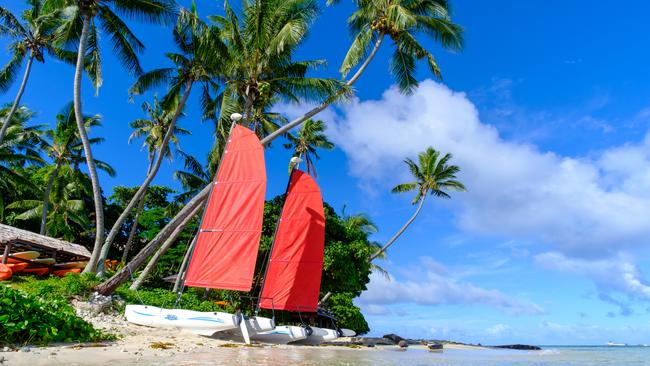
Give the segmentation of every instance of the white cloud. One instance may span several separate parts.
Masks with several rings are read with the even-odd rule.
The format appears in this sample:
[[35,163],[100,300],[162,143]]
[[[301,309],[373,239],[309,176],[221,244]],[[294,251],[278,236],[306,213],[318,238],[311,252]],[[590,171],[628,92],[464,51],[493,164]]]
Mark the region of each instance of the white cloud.
[[449,304],[482,305],[500,308],[511,314],[540,314],[544,312],[542,308],[531,302],[518,299],[508,296],[499,291],[486,289],[477,286],[470,283],[458,281],[445,274],[448,270],[439,268],[436,270],[426,269],[424,273],[418,274],[418,279],[401,280],[394,278],[388,280],[379,274],[373,273],[367,291],[363,292],[357,303],[364,312],[375,314],[386,305],[410,303],[427,306]]
[[599,299],[611,303],[619,307],[621,315],[631,315],[631,310],[627,304],[613,297],[609,293],[621,293],[637,299],[650,301],[650,286],[644,279],[639,269],[627,258],[623,255],[608,259],[592,260],[577,258],[571,258],[556,252],[541,253],[535,256],[536,263],[544,268],[556,270],[567,273],[577,274],[592,279],[599,290]]
[[380,100],[358,101],[343,106],[339,117],[332,117],[335,123],[330,125],[331,137],[350,159],[350,171],[366,184],[370,182],[385,189],[408,176],[402,161],[406,157],[412,157],[429,146],[454,155],[453,162],[463,168],[460,176],[470,191],[453,195],[460,204],[456,212],[460,227],[476,233],[501,235],[516,239],[540,241],[571,255],[590,257],[604,256],[624,250],[650,244],[650,228],[646,219],[650,214],[650,140],[607,150],[595,158],[561,156],[552,152],[543,152],[533,145],[503,140],[493,126],[481,122],[477,110],[464,93],[455,92],[433,81],[425,81],[412,96],[403,96],[394,88],[387,90]]
[[497,324],[485,330],[487,334],[494,335],[501,335],[510,331],[510,327],[506,325],[502,324]]

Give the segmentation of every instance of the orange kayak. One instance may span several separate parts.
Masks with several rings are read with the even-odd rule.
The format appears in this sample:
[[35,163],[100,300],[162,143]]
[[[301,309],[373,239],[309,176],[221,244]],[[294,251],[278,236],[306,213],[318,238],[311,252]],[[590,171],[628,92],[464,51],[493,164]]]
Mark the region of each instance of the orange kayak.
[[10,280],[13,274],[11,268],[4,264],[1,264],[0,262],[0,281],[5,280]]
[[12,269],[12,273],[17,273],[21,272],[25,269],[26,269],[29,264],[30,263],[8,263],[7,266]]
[[56,270],[52,272],[53,275],[61,277],[65,276],[68,273],[81,273],[81,270],[83,269],[77,268],[74,268],[70,269],[66,269]]
[[22,273],[31,274],[38,276],[44,276],[48,274],[49,273],[49,269],[47,268],[27,268],[23,270]]

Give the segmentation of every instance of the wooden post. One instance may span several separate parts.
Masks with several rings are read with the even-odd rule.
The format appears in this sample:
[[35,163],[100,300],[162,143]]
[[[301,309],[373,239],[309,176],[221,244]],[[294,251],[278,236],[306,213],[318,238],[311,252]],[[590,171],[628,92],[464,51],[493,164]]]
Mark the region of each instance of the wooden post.
[[8,260],[8,258],[12,244],[13,243],[9,242],[5,244],[5,248],[2,260],[2,264],[6,264]]

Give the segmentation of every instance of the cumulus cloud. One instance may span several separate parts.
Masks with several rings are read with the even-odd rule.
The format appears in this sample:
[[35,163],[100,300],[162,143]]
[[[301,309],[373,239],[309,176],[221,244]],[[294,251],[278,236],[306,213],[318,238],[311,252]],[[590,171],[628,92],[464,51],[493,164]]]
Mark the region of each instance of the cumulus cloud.
[[457,194],[454,201],[461,202],[456,217],[461,228],[479,233],[494,234],[543,242],[573,256],[604,256],[649,243],[650,231],[646,218],[650,216],[650,141],[613,148],[594,158],[561,156],[552,152],[540,151],[535,145],[503,140],[495,127],[481,122],[477,110],[464,93],[454,92],[444,85],[426,80],[412,96],[401,95],[395,87],[387,90],[380,100],[357,101],[344,106],[330,129],[331,137],[349,156],[351,173],[366,181],[389,186],[402,179],[393,172],[406,172],[402,162],[405,157],[412,157],[429,146],[454,155],[453,162],[462,168],[461,177],[469,189],[468,193]]
[[626,256],[622,255],[610,259],[590,260],[568,257],[561,253],[555,252],[547,252],[535,256],[536,263],[542,267],[568,273],[584,276],[593,280],[599,292],[598,296],[602,301],[610,303],[619,307],[619,314],[625,316],[633,315],[629,304],[614,297],[611,293],[624,294],[631,298],[650,301],[650,285],[643,278],[642,274],[635,264],[630,261]]
[[393,279],[389,280],[379,274],[373,273],[367,291],[363,292],[358,303],[365,312],[376,314],[382,313],[386,305],[410,303],[421,305],[462,304],[469,305],[482,305],[500,308],[511,314],[541,314],[545,311],[539,306],[531,302],[514,298],[496,290],[485,289],[470,283],[458,281],[445,274],[447,270],[436,264],[437,270],[429,269],[424,262],[425,272],[417,275],[418,279],[404,280]]

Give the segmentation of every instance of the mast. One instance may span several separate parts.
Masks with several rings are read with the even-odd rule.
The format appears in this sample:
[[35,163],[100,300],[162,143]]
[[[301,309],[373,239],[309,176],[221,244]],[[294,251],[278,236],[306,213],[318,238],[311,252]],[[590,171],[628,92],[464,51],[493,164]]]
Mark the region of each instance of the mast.
[[262,281],[259,292],[258,300],[255,312],[256,316],[260,310],[260,306],[262,298],[261,296],[265,284],[268,271],[269,264],[272,252],[276,242],[278,229],[282,216],[284,209],[284,207],[291,183],[293,175],[302,160],[300,156],[294,157],[290,160],[293,164],[291,170],[289,174],[289,178],[285,190],[284,197],[281,210],[277,219],[275,227],[273,240],[266,258],[264,266]]

